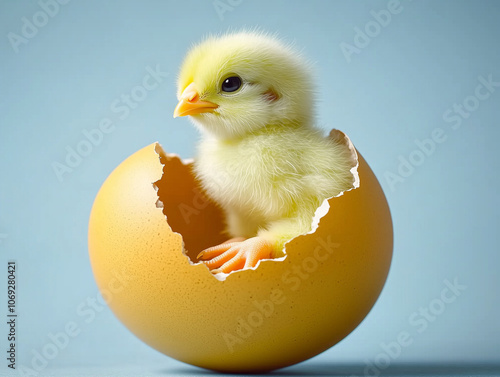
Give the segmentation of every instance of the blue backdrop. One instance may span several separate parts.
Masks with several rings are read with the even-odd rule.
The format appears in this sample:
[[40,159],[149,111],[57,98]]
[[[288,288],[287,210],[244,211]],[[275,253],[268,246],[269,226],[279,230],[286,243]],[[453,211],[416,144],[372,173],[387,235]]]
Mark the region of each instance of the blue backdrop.
[[[499,240],[499,172],[498,143],[500,139],[500,3],[496,1],[278,1],[220,0],[210,1],[1,1],[0,6],[0,271],[0,313],[7,312],[7,260],[17,260],[18,363],[33,369],[36,356],[68,323],[75,322],[81,331],[50,360],[36,362],[41,374],[51,371],[68,375],[77,367],[85,367],[89,375],[104,370],[139,370],[144,374],[196,373],[194,369],[164,357],[135,338],[105,307],[97,307],[89,324],[77,312],[82,303],[98,295],[87,253],[87,223],[94,196],[109,173],[127,156],[158,139],[167,151],[191,158],[199,135],[186,118],[173,120],[176,73],[188,47],[207,34],[258,26],[294,42],[315,63],[318,95],[318,125],[326,130],[336,127],[346,132],[373,168],[386,193],[393,215],[395,235],[394,259],[384,292],[366,320],[342,342],[304,365],[320,365],[333,372],[338,364],[358,364],[360,373],[389,359],[392,366],[401,363],[500,363]],[[409,333],[413,342],[396,355],[389,347],[403,331]],[[0,349],[7,348],[7,324],[1,320]],[[6,361],[2,356],[0,371],[10,376]],[[149,74],[150,89],[138,89]]]

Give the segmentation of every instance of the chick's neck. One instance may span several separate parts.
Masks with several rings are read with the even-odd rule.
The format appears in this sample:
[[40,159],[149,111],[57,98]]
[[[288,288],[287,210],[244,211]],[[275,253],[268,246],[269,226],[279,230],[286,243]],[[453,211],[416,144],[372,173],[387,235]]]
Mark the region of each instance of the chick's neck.
[[287,133],[294,134],[301,131],[306,131],[311,130],[311,127],[307,125],[295,123],[289,123],[285,124],[281,123],[274,124],[269,124],[262,127],[258,129],[250,131],[246,133],[229,137],[216,137],[212,135],[213,138],[222,143],[227,144],[236,144],[242,141],[246,141],[250,138],[257,137],[270,134],[285,134]]

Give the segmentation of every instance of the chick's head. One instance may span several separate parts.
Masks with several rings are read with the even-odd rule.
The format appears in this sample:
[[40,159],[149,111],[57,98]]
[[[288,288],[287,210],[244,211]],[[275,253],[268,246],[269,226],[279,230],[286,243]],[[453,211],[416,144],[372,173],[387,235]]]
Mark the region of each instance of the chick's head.
[[173,117],[189,115],[196,125],[201,129],[220,139],[230,139],[244,136],[268,125],[284,125],[295,127],[308,124],[313,112],[312,83],[309,64],[294,50],[277,39],[259,32],[241,32],[220,37],[211,37],[191,49],[183,62],[178,79],[178,103]]

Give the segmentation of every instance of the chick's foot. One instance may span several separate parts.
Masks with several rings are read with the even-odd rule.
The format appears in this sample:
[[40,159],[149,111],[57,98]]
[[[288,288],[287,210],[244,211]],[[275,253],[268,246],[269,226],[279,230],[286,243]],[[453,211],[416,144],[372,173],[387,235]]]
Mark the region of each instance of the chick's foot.
[[271,243],[260,237],[253,237],[240,242],[229,242],[208,248],[198,254],[197,258],[202,259],[209,269],[215,274],[220,272],[227,273],[245,268],[255,267],[259,260],[271,258],[273,249]]

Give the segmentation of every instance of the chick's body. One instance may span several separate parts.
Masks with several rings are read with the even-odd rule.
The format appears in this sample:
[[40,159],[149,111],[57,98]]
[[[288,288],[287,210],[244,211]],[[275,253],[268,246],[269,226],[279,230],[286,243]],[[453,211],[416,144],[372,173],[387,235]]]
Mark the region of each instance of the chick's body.
[[352,187],[354,180],[351,170],[356,164],[353,154],[342,138],[326,138],[314,125],[313,109],[314,105],[310,67],[296,52],[276,39],[263,34],[243,32],[209,39],[192,49],[184,62],[179,78],[179,101],[173,116],[189,115],[202,132],[203,136],[195,163],[195,172],[208,195],[224,209],[226,215],[227,231],[233,237],[239,237],[240,241],[226,243],[203,251],[200,255],[214,272],[228,272],[242,268],[255,266],[259,260],[282,256],[284,243],[294,237],[309,231],[315,211],[326,198],[334,196]]
[[252,237],[258,235],[274,243],[273,256],[281,256],[281,248],[283,243],[294,236],[309,231],[314,213],[324,199],[338,194],[352,184],[353,177],[347,164],[351,162],[350,151],[343,145],[336,144],[321,135],[319,131],[309,127],[292,128],[285,126],[268,126],[243,138],[235,140],[219,140],[215,138],[207,138],[200,144],[198,158],[195,162],[195,170],[205,190],[212,199],[221,205],[226,214],[228,233],[233,237]]

